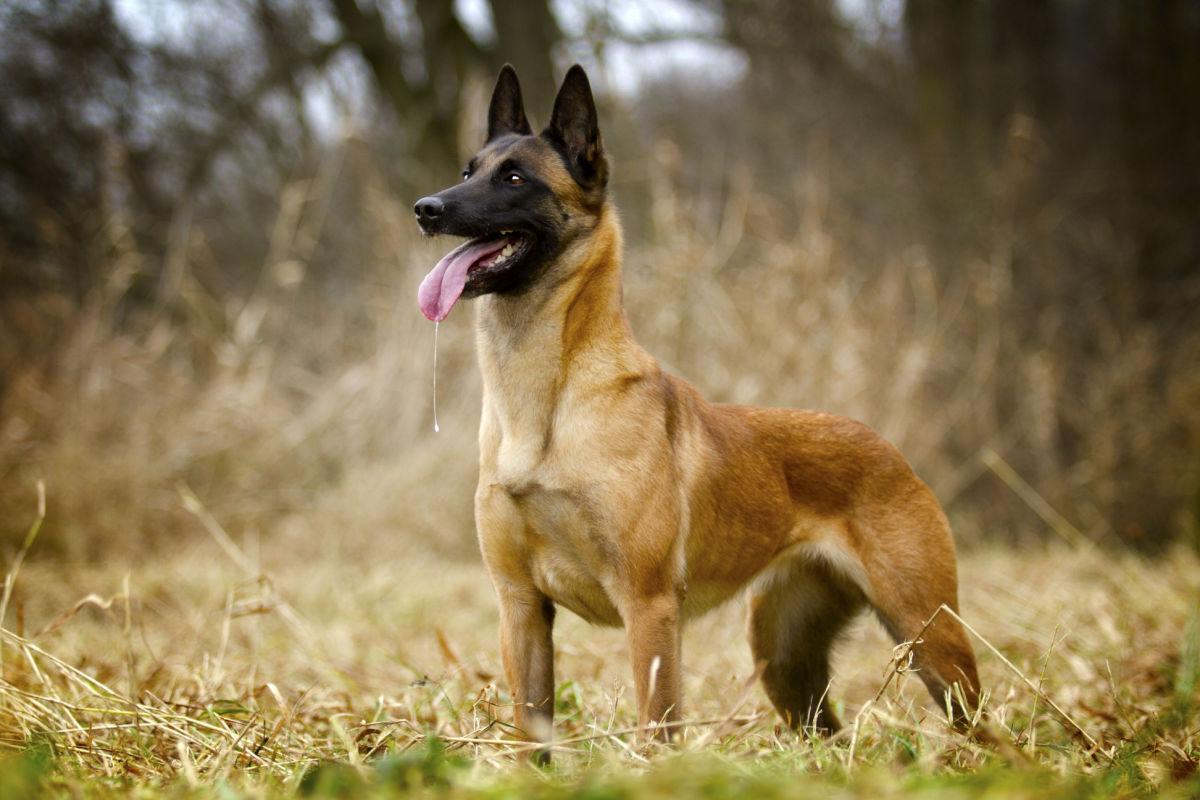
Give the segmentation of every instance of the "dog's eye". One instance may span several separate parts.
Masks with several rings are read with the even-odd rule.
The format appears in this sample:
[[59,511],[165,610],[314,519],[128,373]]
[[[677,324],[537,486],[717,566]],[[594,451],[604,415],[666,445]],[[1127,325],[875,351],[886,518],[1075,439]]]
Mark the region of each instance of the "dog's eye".
[[464,169],[461,175],[462,180],[465,181],[470,178],[472,173],[470,169]]
[[515,186],[524,184],[526,182],[524,177],[520,173],[513,171],[504,176],[503,181],[507,184]]

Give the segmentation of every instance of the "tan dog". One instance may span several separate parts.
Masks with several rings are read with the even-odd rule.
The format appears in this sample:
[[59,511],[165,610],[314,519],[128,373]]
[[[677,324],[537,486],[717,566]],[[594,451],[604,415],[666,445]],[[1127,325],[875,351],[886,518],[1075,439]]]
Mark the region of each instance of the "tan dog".
[[979,685],[973,653],[958,621],[944,613],[924,627],[942,603],[956,609],[956,564],[951,532],[937,501],[898,451],[861,423],[825,413],[709,404],[684,380],[668,375],[634,339],[621,304],[621,226],[606,196],[607,169],[589,82],[578,65],[567,73],[546,129],[535,136],[526,118],[516,74],[505,66],[491,99],[486,146],[469,164],[462,183],[419,201],[414,209],[424,232],[470,237],[429,273],[419,292],[420,307],[430,319],[443,319],[460,295],[476,297],[477,344],[483,383],[479,481],[475,499],[479,542],[500,602],[502,656],[519,728],[538,740],[549,740],[555,687],[552,633],[556,605],[563,605],[592,623],[625,626],[633,664],[639,724],[644,729],[676,721],[680,712],[680,626],[749,587],[751,646],[769,698],[788,724],[833,731],[839,725],[824,701],[831,644],[852,616],[871,606],[896,641],[920,640],[914,651],[918,673],[938,701],[954,684],[958,721],[977,703]]

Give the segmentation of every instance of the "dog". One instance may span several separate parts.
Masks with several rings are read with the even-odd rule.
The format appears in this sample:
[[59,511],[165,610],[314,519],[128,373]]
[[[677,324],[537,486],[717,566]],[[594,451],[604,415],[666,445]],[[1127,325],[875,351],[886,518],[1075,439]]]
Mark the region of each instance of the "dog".
[[681,723],[681,625],[748,588],[750,645],[769,699],[788,726],[832,733],[840,724],[825,701],[831,647],[849,620],[869,606],[897,642],[911,642],[916,673],[961,726],[977,705],[980,686],[973,652],[957,616],[937,613],[942,605],[957,610],[956,555],[948,522],[935,497],[896,449],[862,423],[828,413],[707,403],[686,381],[666,373],[635,340],[622,305],[621,227],[607,193],[609,170],[589,80],[578,64],[566,72],[546,128],[535,134],[525,113],[517,75],[508,64],[501,70],[490,102],[485,146],[469,162],[458,184],[418,201],[413,209],[422,232],[468,239],[436,264],[418,289],[419,307],[430,320],[442,321],[460,297],[474,298],[478,358],[483,380],[479,478],[474,504],[479,544],[499,601],[501,655],[518,729],[533,741],[550,741],[555,682],[552,627],[558,605],[595,624],[625,627],[633,671],[640,731],[667,739]]

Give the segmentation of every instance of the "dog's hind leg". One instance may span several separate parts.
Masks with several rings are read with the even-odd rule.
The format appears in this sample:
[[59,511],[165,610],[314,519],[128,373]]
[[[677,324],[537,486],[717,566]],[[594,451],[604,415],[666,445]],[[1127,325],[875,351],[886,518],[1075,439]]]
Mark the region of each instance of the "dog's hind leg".
[[943,604],[956,611],[956,602],[952,595],[931,598],[923,592],[918,604],[902,596],[884,596],[872,605],[896,644],[913,641],[912,659],[915,670],[936,702],[944,708],[949,693],[949,712],[952,722],[959,727],[966,727],[979,701],[979,682],[974,654],[961,624],[951,616],[937,609]]
[[941,512],[929,507],[918,506],[895,515],[888,526],[893,535],[875,537],[876,545],[864,561],[871,603],[888,632],[897,643],[912,642],[913,666],[935,700],[942,706],[949,691],[951,720],[958,726],[965,726],[978,704],[979,682],[974,654],[962,625],[954,616],[937,610],[943,605],[957,613],[957,580],[954,550],[949,528]]
[[827,564],[800,556],[776,566],[757,580],[750,591],[750,642],[755,661],[766,665],[761,678],[769,699],[787,724],[794,729],[811,728],[823,733],[835,733],[841,726],[825,699],[829,681],[829,660],[832,647],[843,628],[865,606],[865,599],[856,585]]

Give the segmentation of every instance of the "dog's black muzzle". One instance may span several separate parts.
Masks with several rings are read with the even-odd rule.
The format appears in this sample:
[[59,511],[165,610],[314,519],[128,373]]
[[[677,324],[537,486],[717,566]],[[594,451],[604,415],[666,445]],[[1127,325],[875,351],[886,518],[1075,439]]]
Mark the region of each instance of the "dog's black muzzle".
[[418,223],[423,230],[436,226],[446,210],[445,203],[437,195],[421,198],[414,206],[414,210]]
[[426,235],[445,234],[470,238],[493,233],[503,227],[513,227],[501,224],[503,219],[497,217],[494,198],[488,195],[486,182],[481,185],[464,182],[420,199],[414,205],[413,209],[421,231]]

